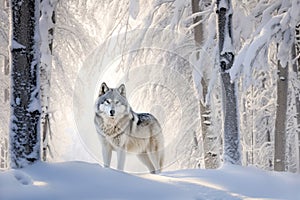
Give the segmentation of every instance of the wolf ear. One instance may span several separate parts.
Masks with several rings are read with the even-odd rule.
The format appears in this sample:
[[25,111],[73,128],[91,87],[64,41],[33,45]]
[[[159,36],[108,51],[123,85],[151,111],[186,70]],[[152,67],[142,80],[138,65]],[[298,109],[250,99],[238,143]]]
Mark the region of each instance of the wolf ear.
[[123,96],[126,97],[126,92],[125,85],[123,84],[121,84],[118,89],[119,93]]
[[99,97],[100,96],[106,93],[109,89],[105,82],[104,81],[101,85],[99,93]]

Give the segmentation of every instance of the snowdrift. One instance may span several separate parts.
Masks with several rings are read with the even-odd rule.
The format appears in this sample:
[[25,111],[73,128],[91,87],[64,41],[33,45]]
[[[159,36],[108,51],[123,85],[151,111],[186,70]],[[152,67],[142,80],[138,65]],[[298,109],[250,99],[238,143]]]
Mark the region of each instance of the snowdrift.
[[174,199],[238,199],[280,199],[293,200],[300,199],[300,176],[295,174],[286,173],[268,172],[257,169],[253,167],[229,166],[225,166],[217,170],[202,170],[200,169],[165,172],[159,175],[141,174],[128,174],[126,173],[104,168],[97,164],[78,162],[52,163],[43,163],[41,162],[23,169],[11,170],[0,172],[0,200],[11,200],[56,199],[71,199],[75,200],[90,199]]

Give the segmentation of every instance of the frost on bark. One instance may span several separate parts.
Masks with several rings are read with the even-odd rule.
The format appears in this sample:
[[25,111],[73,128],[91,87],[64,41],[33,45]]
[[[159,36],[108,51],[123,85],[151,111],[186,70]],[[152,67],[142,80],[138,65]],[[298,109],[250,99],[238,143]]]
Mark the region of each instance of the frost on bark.
[[9,28],[9,8],[8,1],[4,0],[0,5],[0,66],[1,70],[0,75],[0,89],[1,87],[0,108],[1,112],[0,117],[0,170],[8,168],[8,131],[7,126],[9,118],[9,81],[10,77],[9,66],[9,58],[8,46],[9,40],[8,42]]
[[[206,102],[205,98],[206,98],[208,91],[208,80],[206,80],[205,76],[204,78],[205,74],[201,79],[202,92],[203,100],[199,102],[200,104],[201,127],[201,132],[203,140],[204,159],[205,167],[205,168],[209,169],[213,169],[218,167],[219,165],[219,158],[218,151],[219,150],[215,151],[216,142],[217,138],[211,133],[210,126],[211,126],[210,107]],[[197,44],[197,45],[201,45],[204,39],[203,30],[203,25],[202,23],[194,27],[194,37]],[[192,0],[192,14],[200,12],[199,0]],[[202,20],[202,16],[198,16],[194,18],[193,23],[195,24]],[[199,59],[199,55],[197,53],[197,59]]]
[[40,159],[40,117],[41,113],[40,109],[39,70],[38,30],[39,0],[25,0],[21,1],[17,0],[11,0],[11,109],[10,132],[10,149],[11,167],[18,168],[26,166]]
[[219,50],[219,62],[221,70],[221,74],[223,95],[224,121],[224,125],[223,158],[225,163],[241,165],[241,160],[239,142],[238,112],[237,108],[236,89],[235,82],[231,82],[230,75],[228,71],[232,66],[234,61],[233,45],[232,32],[232,15],[231,0],[217,0],[217,4],[218,28]]
[[58,0],[41,0],[40,3],[41,14],[39,22],[40,29],[41,45],[40,50],[41,48],[41,62],[40,71],[41,87],[40,85],[41,91],[41,101],[42,105],[41,122],[42,144],[42,158],[45,162],[47,159],[47,154],[49,151],[51,155],[51,149],[49,143],[49,139],[51,138],[51,134],[49,114],[49,108],[50,82],[52,62],[52,57],[53,39],[55,19],[55,8]]

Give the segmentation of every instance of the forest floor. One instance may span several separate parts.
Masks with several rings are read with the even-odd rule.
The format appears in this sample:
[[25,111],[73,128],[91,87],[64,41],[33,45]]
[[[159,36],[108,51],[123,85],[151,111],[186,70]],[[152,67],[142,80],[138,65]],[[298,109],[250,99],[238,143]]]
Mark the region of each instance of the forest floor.
[[199,200],[220,200],[243,199],[248,200],[252,199],[259,200],[293,200],[300,199],[300,175],[296,174],[281,172],[270,172],[261,170],[254,167],[230,166],[226,165],[219,169],[215,170],[209,170],[197,169],[163,172],[159,175],[145,174],[131,174],[101,167],[100,165],[91,163],[79,162],[47,163],[41,162],[22,169],[15,170],[13,169],[0,172],[0,200],[22,200],[47,199],[51,200],[56,199],[71,200],[110,199],[118,200],[121,199],[127,200],[138,199],[182,199],[186,200],[190,199]]

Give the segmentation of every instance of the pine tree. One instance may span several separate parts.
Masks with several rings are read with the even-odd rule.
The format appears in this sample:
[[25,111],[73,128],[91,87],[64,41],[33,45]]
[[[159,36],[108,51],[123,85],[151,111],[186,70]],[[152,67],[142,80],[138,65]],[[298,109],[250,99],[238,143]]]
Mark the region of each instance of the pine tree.
[[223,143],[224,151],[224,162],[232,164],[241,164],[241,160],[239,142],[239,137],[238,116],[237,112],[238,106],[236,96],[236,87],[235,82],[231,82],[230,75],[228,71],[232,66],[234,61],[233,45],[232,30],[232,9],[230,0],[217,0],[218,29],[219,49],[219,62],[221,70],[221,75],[223,91],[223,97],[224,119],[224,139]]
[[39,12],[39,0],[25,0],[21,1],[15,0],[11,0],[11,110],[10,133],[10,147],[11,167],[16,168],[23,167],[40,159],[40,118],[41,114],[40,95],[39,68],[40,63],[39,58],[38,26]]

